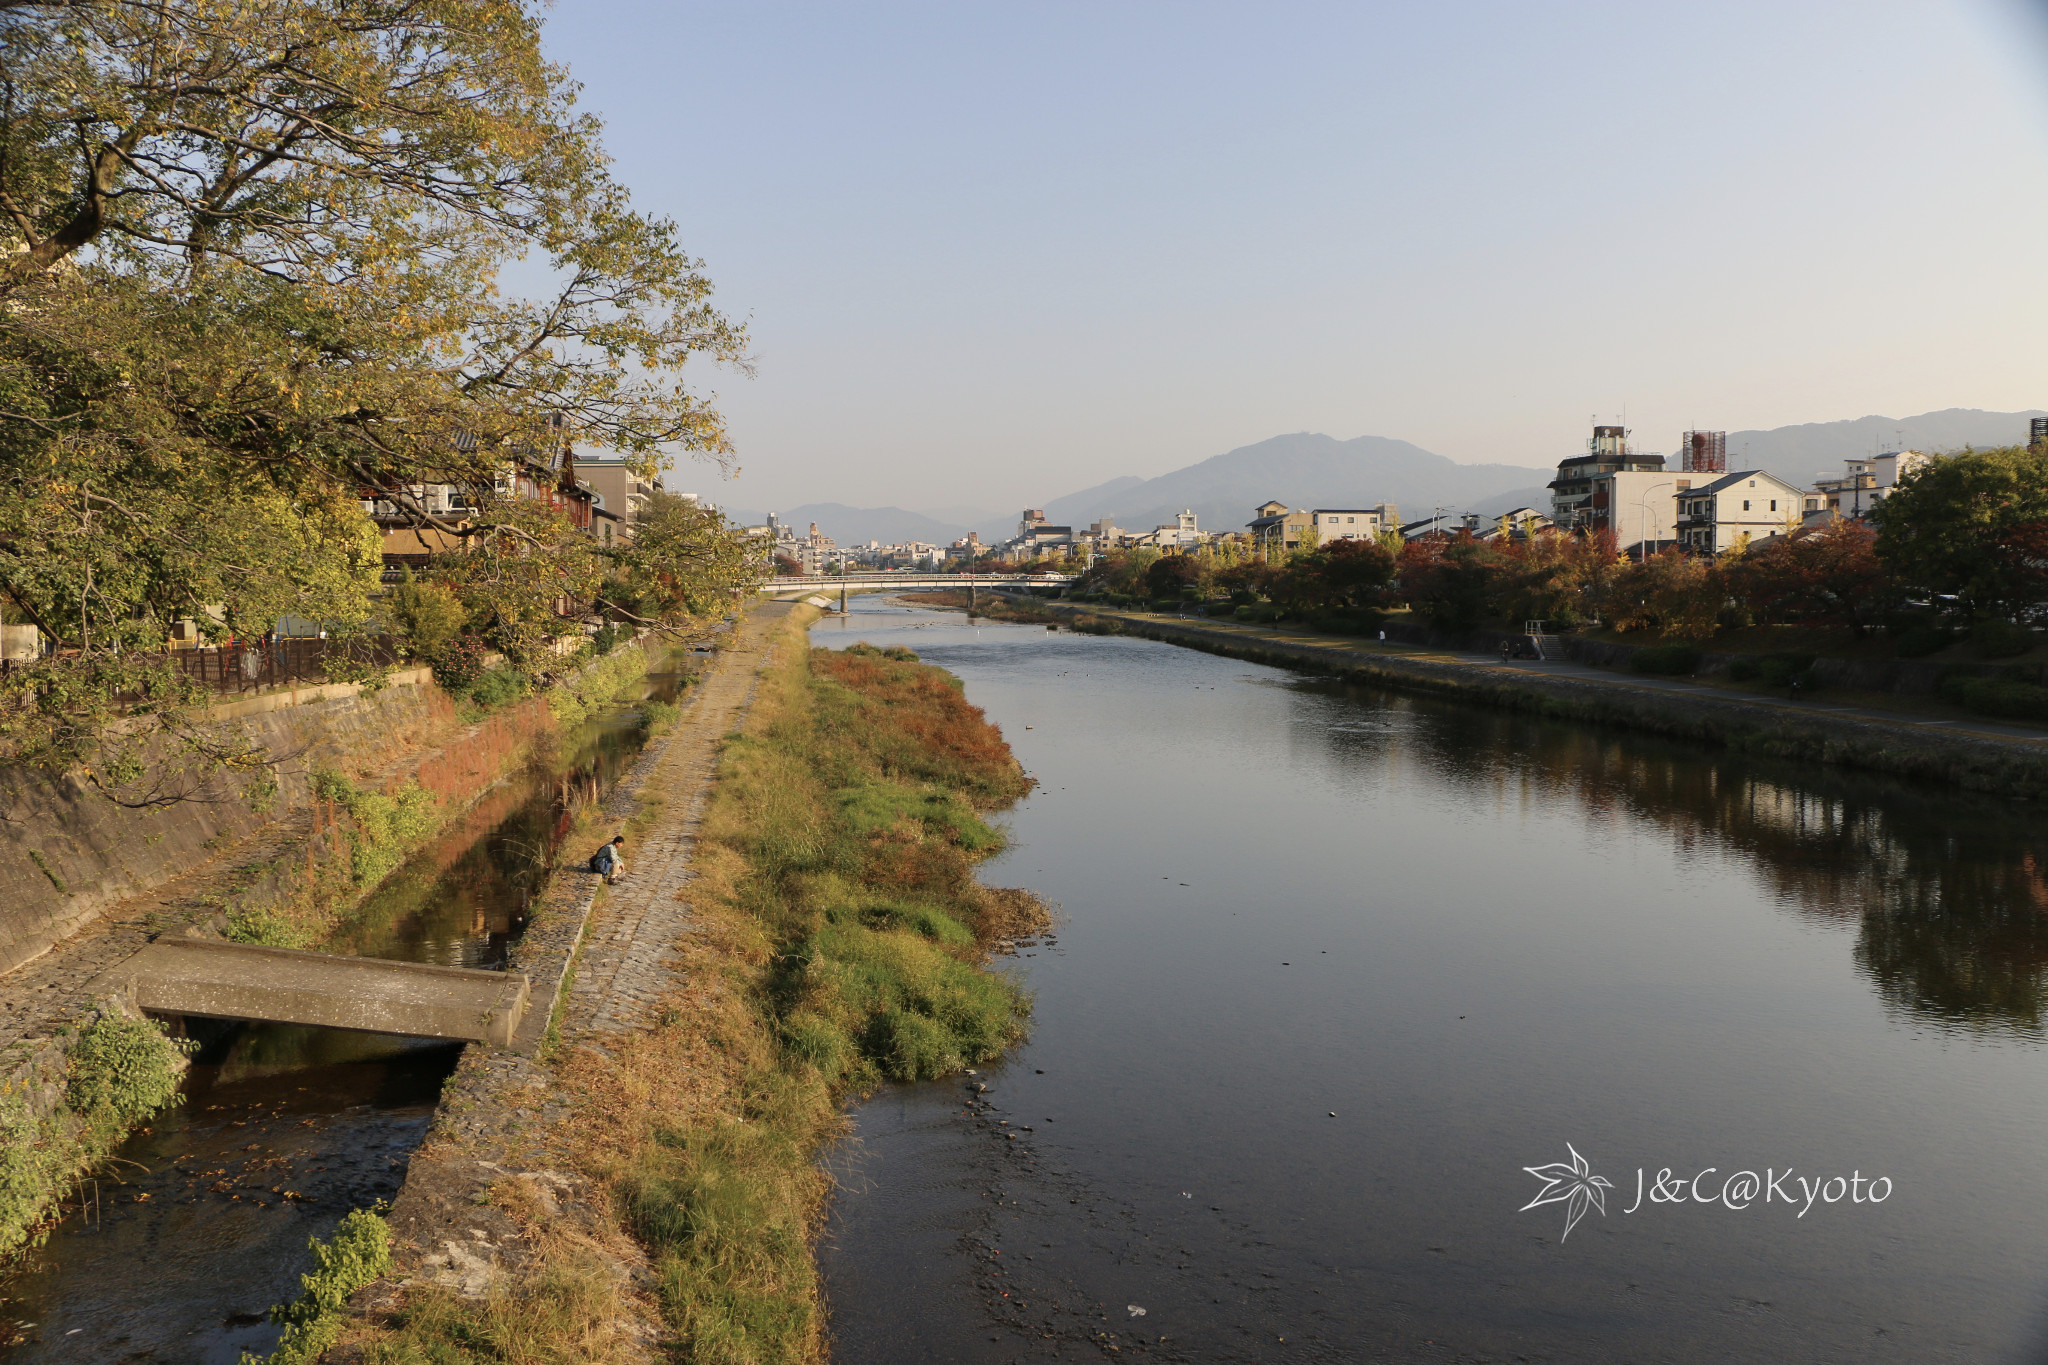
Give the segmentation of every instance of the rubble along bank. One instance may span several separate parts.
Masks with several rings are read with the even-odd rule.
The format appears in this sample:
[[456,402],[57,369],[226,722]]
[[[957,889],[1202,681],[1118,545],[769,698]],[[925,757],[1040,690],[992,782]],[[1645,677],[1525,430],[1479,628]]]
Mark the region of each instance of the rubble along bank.
[[[428,1359],[451,1342],[547,1334],[580,1359],[645,1359],[664,1343],[680,1359],[808,1362],[824,1358],[823,1312],[809,1245],[827,1189],[815,1157],[840,1128],[840,1098],[887,1078],[935,1076],[992,1056],[1020,1036],[1026,1001],[982,960],[1042,924],[1043,908],[1029,894],[980,888],[971,867],[1002,843],[977,813],[1009,804],[1030,786],[1001,737],[946,674],[898,651],[811,651],[804,635],[815,609],[776,602],[757,607],[669,742],[622,786],[613,819],[634,821],[626,878],[603,892],[580,929],[552,1035],[533,1058],[468,1050],[391,1215],[399,1269],[358,1297],[334,1360]],[[559,889],[566,926],[593,879],[566,874]]]
[[1666,692],[1618,680],[1605,682],[1352,649],[1333,639],[1327,646],[1272,639],[1175,620],[1156,620],[1049,600],[1035,605],[1077,629],[1129,634],[1267,664],[1331,673],[1360,683],[1559,719],[1622,727],[1761,757],[1836,764],[2025,800],[2048,798],[2048,742],[1996,738],[1959,729],[1936,730],[1903,720],[1895,724],[1701,694]]

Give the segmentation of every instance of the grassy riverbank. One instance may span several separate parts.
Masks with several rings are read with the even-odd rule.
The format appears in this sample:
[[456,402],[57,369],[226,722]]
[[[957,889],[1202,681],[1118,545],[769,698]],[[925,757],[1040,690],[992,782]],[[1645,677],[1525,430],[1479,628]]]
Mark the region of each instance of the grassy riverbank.
[[1036,929],[1042,916],[1031,897],[979,888],[971,867],[1002,844],[979,813],[1016,801],[1029,787],[1001,735],[962,696],[956,680],[900,651],[810,651],[796,637],[761,682],[746,731],[728,745],[707,812],[693,903],[704,929],[697,974],[723,980],[679,1005],[674,1053],[643,1058],[649,1080],[671,1076],[702,1087],[689,1123],[672,1127],[659,1107],[617,1115],[614,1176],[623,1212],[654,1256],[664,1317],[697,1362],[805,1361],[823,1358],[823,1320],[809,1242],[827,1191],[815,1154],[839,1130],[839,1099],[887,1078],[924,1079],[992,1058],[1021,1035],[1028,1004],[1009,981],[979,964],[997,942]]
[[972,869],[1003,843],[983,817],[1030,789],[1001,734],[967,703],[956,680],[902,650],[810,650],[804,611],[787,618],[740,731],[726,740],[699,831],[687,896],[693,923],[674,950],[686,988],[661,1003],[657,1027],[597,1047],[565,1047],[549,1057],[550,1091],[573,1105],[548,1139],[555,1158],[589,1181],[612,1226],[629,1231],[638,1249],[622,1249],[607,1233],[573,1236],[516,1190],[504,1196],[536,1255],[503,1290],[479,1305],[439,1292],[412,1292],[404,1309],[350,1344],[351,1360],[624,1360],[635,1356],[620,1262],[644,1257],[644,1284],[676,1358],[722,1365],[795,1365],[825,1358],[825,1319],[810,1249],[829,1186],[816,1162],[821,1148],[842,1130],[841,1102],[890,1078],[928,1078],[991,1059],[1022,1036],[1030,1004],[1010,980],[984,967],[989,953],[1044,926],[1044,908],[1028,893],[981,888]]
[[986,589],[973,593],[964,588],[903,593],[902,600],[922,606],[967,611],[972,600],[973,615],[1000,622],[1027,623],[1049,622],[1057,619],[1040,604],[1030,599],[1006,597]]

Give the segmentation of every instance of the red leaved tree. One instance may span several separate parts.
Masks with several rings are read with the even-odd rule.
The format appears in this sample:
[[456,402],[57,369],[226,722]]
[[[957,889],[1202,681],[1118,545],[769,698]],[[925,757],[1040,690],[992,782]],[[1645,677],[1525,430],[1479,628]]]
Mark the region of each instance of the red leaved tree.
[[1859,637],[1878,624],[1898,595],[1892,579],[1876,552],[1877,532],[1862,521],[1842,519],[1767,540],[1733,563],[1728,572],[1730,588],[1763,622],[1846,625]]

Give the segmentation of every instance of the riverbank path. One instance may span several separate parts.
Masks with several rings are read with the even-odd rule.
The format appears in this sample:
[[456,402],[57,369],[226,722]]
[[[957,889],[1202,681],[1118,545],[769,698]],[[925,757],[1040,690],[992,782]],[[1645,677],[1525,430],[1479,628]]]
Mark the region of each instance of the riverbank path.
[[[1331,654],[1391,657],[1465,666],[1479,672],[1561,678],[1638,691],[1697,695],[1724,703],[1740,703],[1779,713],[1801,713],[1880,724],[1924,732],[1962,734],[2035,746],[2048,745],[2048,727],[1974,716],[1939,717],[1875,705],[1816,698],[1782,697],[1685,679],[1626,674],[1569,661],[1506,660],[1495,655],[1325,634],[1300,628],[1269,626],[1209,618],[1194,618],[1073,604],[1069,610],[1143,626],[1166,627],[1225,640],[1266,643]],[[1332,667],[1343,666],[1333,656]]]
[[628,852],[625,872],[596,905],[587,924],[560,1030],[564,1043],[602,1046],[610,1036],[654,1027],[661,999],[674,993],[680,981],[672,966],[673,950],[687,927],[688,908],[679,895],[692,878],[691,860],[722,741],[739,726],[768,652],[771,630],[798,605],[776,601],[753,608],[736,628],[734,640],[700,687],[675,735],[619,791],[614,800],[620,808],[659,801],[660,807]]

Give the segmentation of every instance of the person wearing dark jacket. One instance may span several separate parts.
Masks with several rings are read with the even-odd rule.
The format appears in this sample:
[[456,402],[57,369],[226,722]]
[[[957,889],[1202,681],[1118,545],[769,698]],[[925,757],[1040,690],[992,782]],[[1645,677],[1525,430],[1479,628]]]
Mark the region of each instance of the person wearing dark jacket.
[[590,864],[591,870],[603,876],[608,884],[615,883],[624,870],[623,853],[624,835],[617,835],[613,840],[602,846],[592,858]]

